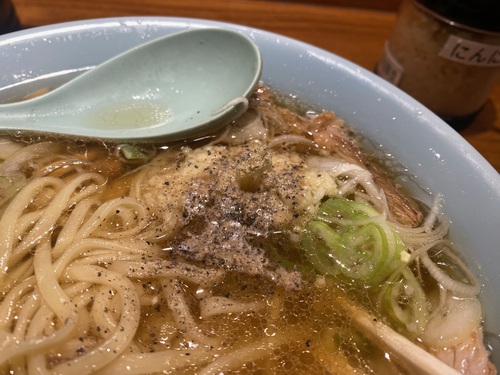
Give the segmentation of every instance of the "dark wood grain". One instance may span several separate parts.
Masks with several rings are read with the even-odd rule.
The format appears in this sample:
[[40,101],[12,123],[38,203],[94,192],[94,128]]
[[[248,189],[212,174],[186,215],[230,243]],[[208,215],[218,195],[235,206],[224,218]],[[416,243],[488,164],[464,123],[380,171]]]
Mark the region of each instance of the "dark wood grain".
[[354,8],[368,9],[377,10],[396,11],[399,7],[401,0],[271,0],[274,1],[280,1],[300,3],[311,4],[320,4],[330,6],[336,6]]

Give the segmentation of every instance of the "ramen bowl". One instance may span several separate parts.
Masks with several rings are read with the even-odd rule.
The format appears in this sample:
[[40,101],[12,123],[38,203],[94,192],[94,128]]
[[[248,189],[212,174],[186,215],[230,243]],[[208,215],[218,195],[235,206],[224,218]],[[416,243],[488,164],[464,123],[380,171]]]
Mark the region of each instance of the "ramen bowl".
[[221,27],[236,30],[253,39],[261,51],[263,63],[262,83],[287,97],[294,98],[315,108],[332,110],[356,130],[368,146],[389,158],[398,171],[404,171],[399,181],[408,191],[426,203],[430,203],[437,194],[442,195],[442,212],[451,221],[450,236],[482,285],[481,298],[484,310],[486,339],[493,352],[493,360],[500,368],[500,346],[498,339],[500,332],[500,296],[497,291],[500,287],[500,177],[493,167],[455,131],[422,105],[395,87],[368,71],[340,57],[310,45],[268,32],[236,25],[193,19],[144,17],[101,19],[55,25],[17,32],[0,37],[0,59],[3,63],[0,78],[0,102],[8,101],[47,86],[56,86],[110,58],[134,46],[165,35],[194,28]]

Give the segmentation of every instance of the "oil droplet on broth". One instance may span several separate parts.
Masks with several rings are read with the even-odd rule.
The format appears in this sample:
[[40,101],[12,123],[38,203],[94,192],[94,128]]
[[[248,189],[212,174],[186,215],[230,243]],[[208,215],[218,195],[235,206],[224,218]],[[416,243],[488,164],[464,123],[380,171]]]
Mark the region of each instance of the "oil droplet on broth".
[[105,129],[135,129],[153,127],[163,123],[169,122],[173,117],[173,113],[172,109],[164,105],[148,101],[138,101],[129,103],[116,105],[104,108],[92,109],[89,116],[89,127]]

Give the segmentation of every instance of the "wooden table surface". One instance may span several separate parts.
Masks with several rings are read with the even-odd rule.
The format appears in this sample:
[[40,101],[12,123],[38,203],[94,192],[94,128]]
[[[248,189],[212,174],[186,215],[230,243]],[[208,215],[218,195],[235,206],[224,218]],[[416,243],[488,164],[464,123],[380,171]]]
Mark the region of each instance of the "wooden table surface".
[[[123,16],[142,16],[146,15],[201,18],[236,23],[262,29],[291,37],[314,45],[342,56],[370,70],[373,69],[381,54],[385,40],[389,35],[396,16],[395,11],[400,0],[301,0],[286,1],[263,0],[93,0],[11,0],[15,7],[21,24],[24,28],[62,22],[92,18]],[[500,82],[495,88],[488,103],[472,125],[460,133],[500,172]]]

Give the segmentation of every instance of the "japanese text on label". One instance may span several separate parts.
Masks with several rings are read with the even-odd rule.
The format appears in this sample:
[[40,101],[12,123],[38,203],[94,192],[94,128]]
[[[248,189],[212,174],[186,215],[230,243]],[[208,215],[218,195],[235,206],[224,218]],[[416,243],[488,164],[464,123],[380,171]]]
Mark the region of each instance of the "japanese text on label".
[[441,50],[439,56],[447,59],[469,65],[491,67],[496,67],[500,66],[500,46],[475,42],[466,39],[460,38],[454,35],[450,35],[447,41]]

